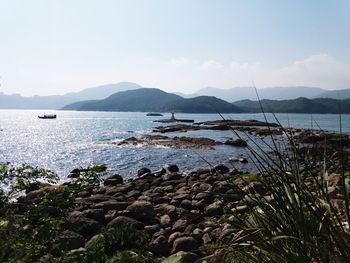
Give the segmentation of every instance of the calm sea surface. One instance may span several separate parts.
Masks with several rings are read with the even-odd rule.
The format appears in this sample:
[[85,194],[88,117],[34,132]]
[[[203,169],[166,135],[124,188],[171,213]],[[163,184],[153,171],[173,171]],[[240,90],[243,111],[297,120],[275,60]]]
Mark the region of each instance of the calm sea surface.
[[[54,170],[63,178],[73,169],[79,167],[85,167],[92,164],[106,164],[111,172],[119,173],[126,177],[133,176],[140,167],[148,167],[152,169],[159,169],[165,164],[170,164],[174,163],[184,170],[208,166],[208,162],[212,164],[228,163],[229,157],[248,156],[245,149],[227,146],[217,146],[215,150],[172,149],[161,147],[148,148],[138,147],[119,147],[112,143],[133,136],[145,133],[151,133],[152,128],[161,125],[152,121],[162,117],[147,117],[145,113],[97,112],[47,111],[45,113],[55,113],[59,116],[54,120],[41,120],[36,117],[44,111],[30,110],[0,110],[0,162],[10,162],[14,164],[28,163],[35,166],[45,167]],[[339,117],[335,115],[280,114],[278,115],[280,122],[285,126],[305,128],[317,128],[317,124],[324,130],[339,130]],[[195,131],[194,132],[166,134],[170,136],[204,136],[220,141],[224,141],[233,135],[231,131]],[[196,121],[215,120],[221,118],[216,114],[177,114],[176,117],[192,119]],[[255,119],[263,121],[263,116],[259,114],[228,114],[226,118],[245,120]],[[350,132],[350,115],[342,115],[343,132]],[[248,171],[250,163],[236,168]],[[270,120],[274,120],[272,116],[268,116]]]

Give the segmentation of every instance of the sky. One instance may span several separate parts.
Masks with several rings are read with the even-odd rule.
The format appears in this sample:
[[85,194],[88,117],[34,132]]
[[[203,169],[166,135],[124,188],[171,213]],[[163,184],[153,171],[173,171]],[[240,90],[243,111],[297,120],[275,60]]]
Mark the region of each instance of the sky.
[[255,85],[259,88],[275,86],[310,86],[332,89],[350,88],[350,0],[151,0],[0,0],[0,92],[28,95],[62,94],[104,84],[125,81],[134,82],[146,87],[156,87],[167,91],[190,93],[208,86],[223,88]]

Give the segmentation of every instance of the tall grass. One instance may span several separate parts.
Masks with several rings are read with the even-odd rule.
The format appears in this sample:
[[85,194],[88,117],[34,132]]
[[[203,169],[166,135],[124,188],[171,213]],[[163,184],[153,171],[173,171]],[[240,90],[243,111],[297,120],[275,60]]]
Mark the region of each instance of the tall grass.
[[[249,134],[245,134],[253,147],[248,146],[247,150],[259,173],[259,182],[267,192],[264,196],[252,191],[244,191],[246,203],[251,209],[246,214],[235,217],[231,223],[236,230],[236,234],[222,244],[216,256],[211,260],[215,262],[350,262],[349,204],[347,186],[347,179],[345,175],[344,152],[342,141],[342,133],[340,133],[340,166],[338,170],[342,181],[342,189],[335,198],[334,192],[330,194],[328,170],[328,164],[334,161],[334,156],[328,156],[326,136],[323,152],[319,153],[323,162],[319,162],[320,157],[312,154],[301,153],[293,133],[290,129],[284,129],[281,124],[285,140],[283,142],[284,146],[281,151],[271,131],[271,144],[266,143],[268,151],[257,144]],[[267,123],[267,118],[261,105],[262,112]],[[273,114],[276,122],[280,124],[278,118]],[[233,129],[236,136],[240,137],[238,133]]]

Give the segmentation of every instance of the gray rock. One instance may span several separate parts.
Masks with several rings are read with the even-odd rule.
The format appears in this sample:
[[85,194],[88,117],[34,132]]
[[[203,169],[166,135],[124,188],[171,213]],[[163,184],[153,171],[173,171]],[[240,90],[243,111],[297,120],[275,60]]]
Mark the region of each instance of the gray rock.
[[171,220],[170,216],[166,214],[166,215],[161,216],[160,221],[161,226],[166,227],[171,225]]
[[132,217],[143,222],[149,222],[154,220],[154,215],[155,217],[153,205],[149,202],[143,201],[136,201],[129,206],[125,209],[131,213]]
[[226,166],[222,164],[218,164],[220,165],[216,165],[213,169],[213,171],[221,174],[224,174],[229,172],[229,168]]
[[163,235],[158,236],[158,237],[151,241],[150,246],[151,250],[155,255],[160,256],[168,255],[170,250],[169,245],[165,236]]
[[128,205],[128,203],[126,202],[122,202],[114,200],[107,200],[109,201],[104,201],[96,204],[94,207],[96,209],[102,209],[106,211],[106,212],[110,210],[118,210],[116,211],[124,210]]
[[78,233],[82,235],[86,238],[88,238],[100,232],[103,227],[103,226],[99,224],[96,220],[91,219],[84,216],[82,212],[74,211],[69,214],[66,220],[68,225],[69,229],[73,230]]
[[191,210],[192,208],[192,202],[190,200],[184,199],[186,200],[182,200],[180,206],[182,208],[187,210]]
[[109,177],[104,180],[104,185],[107,186],[114,186],[120,184],[124,183],[123,182],[123,178],[120,175],[116,174],[114,175],[113,175]]
[[178,220],[177,220],[174,224],[172,228],[173,231],[184,231],[187,226],[188,222],[186,219],[180,219]]
[[223,210],[221,203],[217,202],[215,202],[205,208],[205,214],[208,216],[218,216],[222,215],[224,211]]
[[178,238],[174,241],[173,246],[172,253],[175,253],[181,251],[189,252],[190,251],[194,251],[198,249],[199,245],[197,241],[192,237],[182,237]]
[[103,209],[87,209],[82,212],[84,216],[88,218],[93,219],[101,223],[103,223],[105,220],[105,210]]
[[107,224],[107,228],[112,228],[117,227],[123,225],[127,225],[133,227],[137,229],[142,229],[144,228],[144,224],[132,218],[127,217],[123,216],[118,216]]
[[177,173],[177,172],[173,173],[167,173],[162,175],[162,179],[165,181],[176,180],[178,180],[182,178],[182,175]]
[[151,170],[147,168],[142,168],[138,170],[137,174],[139,177],[145,174],[150,173],[151,173]]
[[173,164],[172,165],[168,165],[166,166],[166,170],[171,173],[175,173],[179,172],[179,169],[177,165]]

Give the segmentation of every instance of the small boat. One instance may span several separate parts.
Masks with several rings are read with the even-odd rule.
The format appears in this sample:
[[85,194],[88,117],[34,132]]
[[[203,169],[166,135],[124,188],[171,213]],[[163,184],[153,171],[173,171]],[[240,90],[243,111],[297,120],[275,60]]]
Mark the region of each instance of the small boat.
[[147,113],[146,116],[163,116],[163,114],[159,113],[154,113],[150,112],[152,113]]
[[38,116],[39,119],[56,119],[57,115],[55,114],[45,114],[41,116]]

